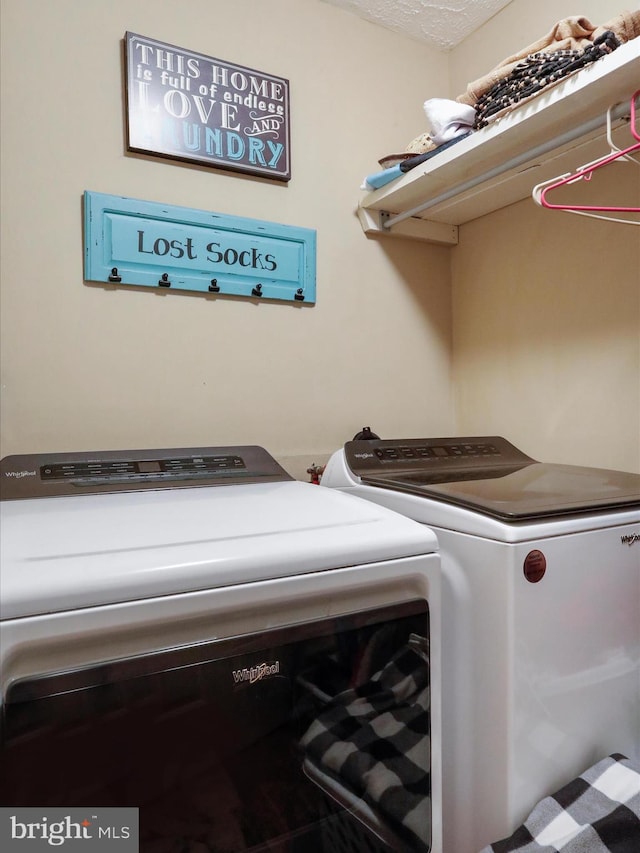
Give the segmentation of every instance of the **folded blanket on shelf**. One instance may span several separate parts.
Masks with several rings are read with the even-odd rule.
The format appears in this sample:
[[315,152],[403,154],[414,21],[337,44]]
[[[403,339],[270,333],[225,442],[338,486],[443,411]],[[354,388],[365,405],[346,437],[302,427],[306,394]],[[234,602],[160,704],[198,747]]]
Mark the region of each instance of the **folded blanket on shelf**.
[[586,48],[578,50],[563,50],[552,53],[538,52],[527,56],[522,62],[518,63],[509,75],[496,83],[480,97],[476,105],[475,130],[484,127],[500,113],[519,104],[538,93],[545,88],[559,82],[589,64],[619,47],[621,43],[612,31],[606,31]]
[[362,799],[385,827],[417,853],[425,853],[429,849],[431,820],[429,711],[430,701],[428,656],[428,640],[412,634],[408,643],[372,678],[360,686],[346,690],[334,697],[322,710],[302,738],[301,745],[315,766],[324,769],[357,797]]
[[578,853],[635,853],[640,850],[640,767],[621,754],[614,754],[602,760],[554,794],[539,802],[521,827],[510,837],[486,847],[480,853]]
[[457,102],[474,106],[482,95],[501,80],[509,76],[516,65],[528,56],[542,51],[548,53],[564,50],[583,50],[607,31],[612,31],[621,43],[640,36],[640,9],[631,12],[623,11],[601,26],[593,25],[587,18],[575,16],[566,18],[556,23],[549,33],[503,60],[493,70],[467,85],[467,90],[456,98]]

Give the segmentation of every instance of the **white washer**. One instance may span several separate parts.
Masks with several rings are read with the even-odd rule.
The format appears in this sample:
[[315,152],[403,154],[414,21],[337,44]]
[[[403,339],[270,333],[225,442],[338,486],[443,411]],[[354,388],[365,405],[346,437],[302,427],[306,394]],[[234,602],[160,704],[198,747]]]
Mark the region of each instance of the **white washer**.
[[475,853],[485,845],[510,835],[538,802],[609,753],[618,752],[640,759],[640,476],[621,472],[535,462],[500,436],[398,440],[355,440],[331,456],[321,483],[381,504],[429,526],[436,534],[441,550],[443,585],[443,812],[445,853]]
[[[318,719],[332,694],[364,684],[374,674],[361,663],[364,645],[383,667],[405,645],[404,632],[419,632],[423,667],[428,671],[431,703],[417,753],[423,768],[418,849],[441,853],[439,573],[436,537],[424,527],[378,506],[292,479],[261,447],[225,447],[6,457],[2,462],[0,631],[2,710],[1,805],[66,807],[106,805],[140,807],[140,851],[168,848],[177,836],[197,846],[207,832],[237,833],[238,851],[278,842],[291,849],[339,851],[324,835],[338,829],[364,833],[371,850],[395,850],[393,818],[380,815],[369,793],[356,792],[348,809],[339,808],[341,775],[323,790],[302,773],[302,736],[309,721]],[[315,812],[321,794],[325,817]],[[360,681],[349,685],[357,664]],[[187,821],[180,825],[186,798]]]

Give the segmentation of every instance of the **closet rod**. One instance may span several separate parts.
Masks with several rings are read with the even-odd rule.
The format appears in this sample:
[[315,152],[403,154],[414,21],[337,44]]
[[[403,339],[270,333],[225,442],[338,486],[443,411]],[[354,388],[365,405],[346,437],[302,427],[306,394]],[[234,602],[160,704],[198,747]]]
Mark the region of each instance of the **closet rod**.
[[[573,129],[545,142],[474,178],[457,185],[441,194],[411,209],[388,218],[382,223],[382,227],[389,230],[395,225],[438,204],[477,186],[482,183],[543,154],[558,148],[599,128],[603,122],[602,117],[597,117]],[[611,119],[617,119],[629,116],[629,104],[624,102],[617,105],[611,109]]]

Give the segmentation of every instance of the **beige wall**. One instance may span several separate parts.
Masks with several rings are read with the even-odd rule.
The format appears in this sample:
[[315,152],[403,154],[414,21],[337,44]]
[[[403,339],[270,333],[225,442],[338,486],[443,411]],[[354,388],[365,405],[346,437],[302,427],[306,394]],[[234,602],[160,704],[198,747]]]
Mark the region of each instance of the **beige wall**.
[[[640,471],[640,229],[543,209],[528,199],[461,227],[459,245],[452,253],[454,313],[454,379],[457,433],[502,433],[536,459]],[[537,4],[516,0],[455,51],[451,58],[452,88],[456,92],[511,53],[549,31],[556,20],[577,12],[572,4],[550,0]],[[603,191],[610,203],[640,204],[640,167],[618,163],[594,177],[590,192]],[[579,12],[595,23],[604,23],[625,8],[617,3],[592,1],[580,4]],[[592,195],[582,203],[595,203]]]
[[[450,279],[448,250],[416,244],[383,246],[364,237],[355,213],[363,175],[378,169],[377,159],[402,147],[423,130],[422,100],[449,87],[444,55],[315,0],[237,0],[227,3],[193,0],[179,4],[157,0],[2,0],[2,455],[15,452],[261,443],[297,474],[325,457],[366,424],[387,435],[452,432]],[[303,308],[276,303],[110,289],[83,284],[81,199],[84,189],[318,229],[317,306]],[[127,30],[290,79],[293,177],[289,185],[124,153],[121,42]]]
[[[178,5],[161,0],[0,0],[2,51],[2,262],[1,281],[2,453],[261,442],[298,477],[366,424],[386,437],[499,432],[540,458],[640,470],[639,238],[636,229],[540,211],[528,200],[462,227],[460,247],[452,250],[399,240],[366,240],[354,214],[363,175],[376,169],[379,156],[396,151],[425,129],[421,103],[428,97],[452,95],[509,53],[549,30],[558,17],[576,12],[567,2],[516,0],[448,57],[316,0],[238,0],[227,4],[193,0]],[[317,306],[311,307],[112,289],[83,284],[81,195],[87,189],[318,229]],[[121,41],[126,29],[290,79],[293,177],[289,185],[127,154],[124,149]],[[579,13],[603,22],[620,10],[617,4],[584,0]]]
[[[460,245],[453,258],[455,335],[455,389],[458,430],[463,434],[502,433],[535,458],[640,471],[640,243],[632,226],[616,226],[561,212],[545,210],[527,200],[463,226]],[[633,173],[637,188],[636,198],[640,198],[640,179]]]

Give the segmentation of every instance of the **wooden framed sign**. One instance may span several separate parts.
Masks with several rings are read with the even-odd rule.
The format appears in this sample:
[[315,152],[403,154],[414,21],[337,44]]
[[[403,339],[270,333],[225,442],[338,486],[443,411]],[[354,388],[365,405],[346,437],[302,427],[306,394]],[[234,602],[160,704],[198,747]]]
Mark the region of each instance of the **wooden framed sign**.
[[271,299],[300,304],[314,304],[316,299],[316,230],[88,191],[84,195],[84,280],[122,286],[150,287],[165,292],[186,291],[203,295],[217,294],[255,299]]
[[290,180],[289,80],[197,53],[127,31],[125,38],[126,89],[127,97],[127,150],[207,165],[282,181]]

